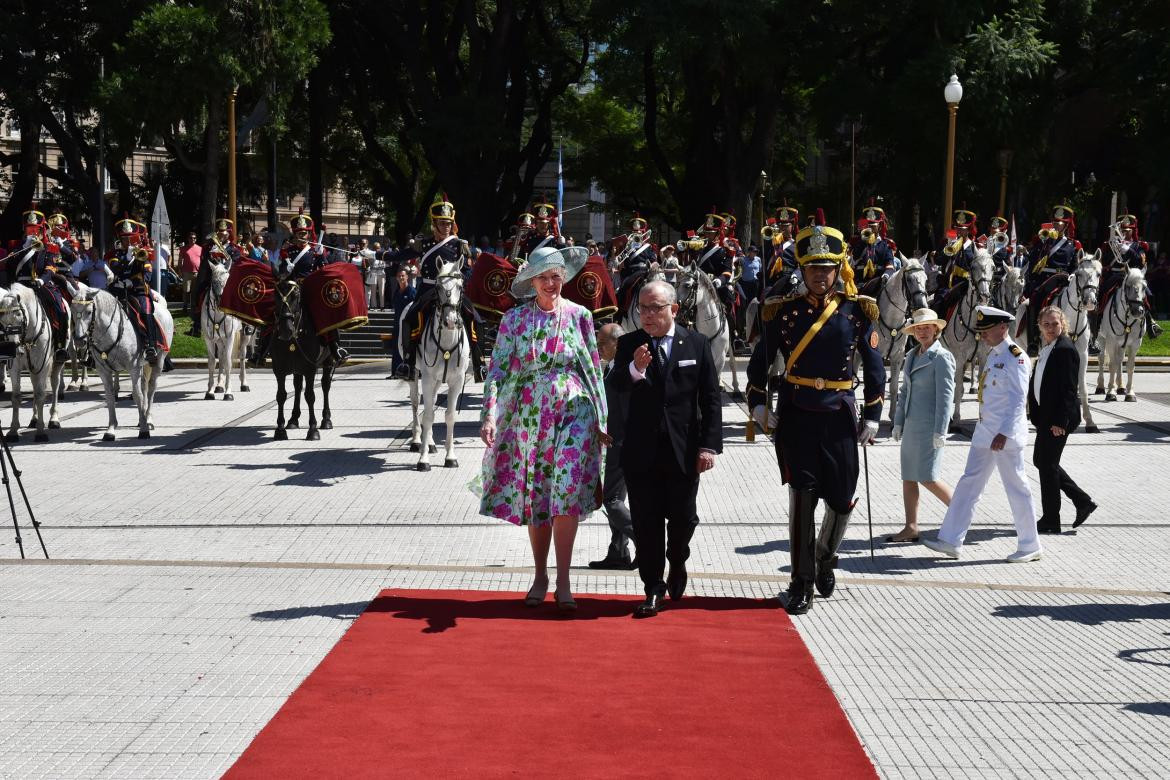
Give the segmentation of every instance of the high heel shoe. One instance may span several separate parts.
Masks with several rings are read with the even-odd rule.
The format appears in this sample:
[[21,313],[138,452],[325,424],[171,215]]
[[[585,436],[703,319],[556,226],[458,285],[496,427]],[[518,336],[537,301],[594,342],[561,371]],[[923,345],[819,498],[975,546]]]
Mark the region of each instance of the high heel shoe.
[[559,591],[555,593],[556,604],[559,610],[564,613],[574,613],[577,609],[577,604],[570,592],[566,592],[563,597]]
[[548,581],[546,580],[542,585],[534,584],[530,589],[524,599],[524,605],[528,607],[538,607],[543,603],[547,595],[548,587]]

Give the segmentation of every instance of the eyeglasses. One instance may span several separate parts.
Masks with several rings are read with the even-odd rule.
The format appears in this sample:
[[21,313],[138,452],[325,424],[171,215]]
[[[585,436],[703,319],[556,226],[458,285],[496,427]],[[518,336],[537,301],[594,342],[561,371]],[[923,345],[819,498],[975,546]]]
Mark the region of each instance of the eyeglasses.
[[656,305],[652,304],[640,304],[639,308],[643,311],[657,314],[662,312],[674,304],[669,303]]

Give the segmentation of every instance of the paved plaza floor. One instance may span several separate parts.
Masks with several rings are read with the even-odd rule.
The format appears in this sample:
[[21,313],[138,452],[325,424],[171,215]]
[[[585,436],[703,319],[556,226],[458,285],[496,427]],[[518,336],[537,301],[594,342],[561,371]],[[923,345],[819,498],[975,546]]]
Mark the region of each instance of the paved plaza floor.
[[[443,469],[441,447],[428,474],[414,471],[405,387],[376,364],[345,369],[333,387],[334,429],[308,443],[303,427],[284,442],[273,441],[275,382],[269,372],[252,372],[251,392],[205,402],[206,373],[177,371],[162,377],[152,439],[138,440],[132,404],[121,402],[119,440],[101,443],[107,413],[97,392],[69,394],[62,405],[63,426],[48,444],[34,444],[29,433],[12,450],[53,559],[40,561],[36,538],[20,511],[27,561],[20,562],[10,529],[0,533],[0,778],[215,777],[226,770],[376,594],[389,587],[526,591],[532,575],[525,532],[481,516],[467,485],[479,468],[478,385],[466,399],[456,429],[458,468]],[[1011,519],[998,477],[993,476],[960,561],[944,560],[919,545],[878,544],[871,560],[864,491],[843,546],[838,591],[794,620],[881,775],[890,777],[1167,776],[1170,759],[1170,374],[1140,373],[1137,403],[1092,401],[1100,433],[1073,435],[1064,465],[1102,507],[1078,533],[1046,538],[1043,560],[1018,566],[1002,561],[1015,548]],[[768,441],[745,442],[743,405],[725,398],[725,452],[701,484],[690,593],[773,598],[787,580],[787,500]],[[873,532],[878,541],[903,525],[897,453],[886,422],[869,456]],[[636,572],[591,572],[583,564],[603,555],[609,531],[600,512],[582,526],[577,545],[576,593],[636,593],[642,590]],[[963,467],[969,440],[954,435],[944,453],[944,476],[953,486]],[[924,494],[921,525],[932,533],[944,514],[941,504]],[[975,415],[974,395],[966,395],[964,417]]]

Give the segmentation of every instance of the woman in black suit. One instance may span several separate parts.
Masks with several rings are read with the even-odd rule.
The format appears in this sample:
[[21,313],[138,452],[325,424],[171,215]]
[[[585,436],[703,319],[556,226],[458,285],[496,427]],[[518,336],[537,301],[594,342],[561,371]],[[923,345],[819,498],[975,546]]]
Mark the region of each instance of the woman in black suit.
[[1060,307],[1049,306],[1040,311],[1039,326],[1043,341],[1029,385],[1028,398],[1029,416],[1036,429],[1033,462],[1039,472],[1042,502],[1042,514],[1037,523],[1039,534],[1059,534],[1061,529],[1059,516],[1062,490],[1077,508],[1073,528],[1079,527],[1098,506],[1072,479],[1059,464],[1068,437],[1081,422],[1078,389],[1083,382],[1079,354],[1066,332],[1068,327]]

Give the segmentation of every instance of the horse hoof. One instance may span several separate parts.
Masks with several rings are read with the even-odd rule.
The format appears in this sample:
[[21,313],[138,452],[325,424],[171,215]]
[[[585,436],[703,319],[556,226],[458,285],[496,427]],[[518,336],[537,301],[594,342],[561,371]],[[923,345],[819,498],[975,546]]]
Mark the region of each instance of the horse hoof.
[[211,392],[210,391],[205,394],[204,399],[205,400],[215,400],[215,395]]
[[147,430],[140,430],[138,434],[138,439],[150,439],[152,434]]
[[65,387],[64,392],[75,392],[78,390],[78,386],[74,384],[70,384]]
[[1124,397],[1126,402],[1136,402],[1137,398],[1135,394],[1128,394]]
[[1088,433],[1099,433],[1099,427],[1095,425],[1089,425],[1084,429]]
[[148,422],[147,425],[149,430],[153,431],[154,429],[155,431],[155,426],[153,422]]
[[412,442],[409,446],[409,452],[420,452],[420,444],[416,442]]
[[422,472],[427,472],[431,470],[430,464],[424,461],[421,461],[416,464],[416,470]]
[[318,429],[313,428],[308,431],[306,438],[306,440],[311,441],[317,441],[321,439],[320,433]]
[[333,430],[333,425],[331,420],[325,420],[320,423],[320,428],[326,430]]
[[48,442],[49,438],[48,434],[43,432],[38,432],[34,437],[34,442]]
[[433,455],[440,450],[436,447],[433,444],[428,447],[427,448],[427,452],[428,452]]
[[1105,395],[1104,400],[1106,402],[1112,402],[1118,400],[1115,394],[1110,392]]
[[26,429],[33,429],[38,427],[38,423],[35,417],[26,425]]
[[225,393],[222,399],[226,401],[230,401],[234,400],[234,395],[230,393]]
[[274,433],[274,439],[280,441],[284,441],[288,439],[287,431],[283,429],[276,429]]
[[19,442],[20,438],[18,433],[11,432],[5,435],[5,441],[10,443]]
[[116,436],[112,433],[108,432],[103,435],[102,440],[106,442],[114,441]]
[[48,428],[53,429],[61,429],[61,424],[58,420],[53,420],[48,423]]
[[222,387],[217,385],[214,389],[214,393],[219,394],[224,392]]
[[243,385],[239,388],[241,392],[249,392],[251,388],[247,385]]
[[1104,387],[1102,386],[1097,386],[1093,394],[1096,395],[1101,395],[1105,393],[1106,392]]
[[457,468],[459,464],[457,459],[453,458],[447,458],[444,462],[444,468]]

